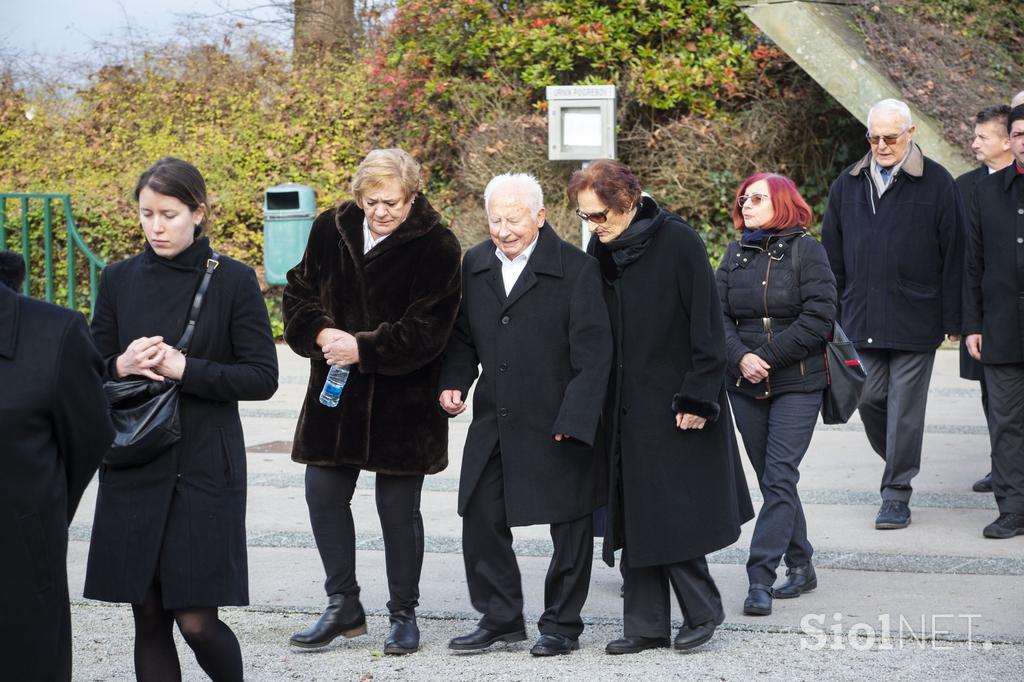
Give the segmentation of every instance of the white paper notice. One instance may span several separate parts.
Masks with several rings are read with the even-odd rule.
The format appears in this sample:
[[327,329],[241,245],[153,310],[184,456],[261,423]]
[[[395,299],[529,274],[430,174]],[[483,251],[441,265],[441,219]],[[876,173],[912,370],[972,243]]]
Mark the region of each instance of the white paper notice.
[[600,110],[594,109],[581,109],[571,110],[563,110],[563,147],[600,147],[602,138]]

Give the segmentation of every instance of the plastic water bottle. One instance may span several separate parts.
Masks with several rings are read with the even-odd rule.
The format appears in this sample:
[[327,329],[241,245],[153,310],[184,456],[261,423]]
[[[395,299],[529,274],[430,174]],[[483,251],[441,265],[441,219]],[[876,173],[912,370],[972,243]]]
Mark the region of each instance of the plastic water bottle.
[[331,408],[336,407],[339,403],[342,392],[347,382],[350,372],[349,366],[343,365],[333,365],[330,370],[319,398],[320,403]]

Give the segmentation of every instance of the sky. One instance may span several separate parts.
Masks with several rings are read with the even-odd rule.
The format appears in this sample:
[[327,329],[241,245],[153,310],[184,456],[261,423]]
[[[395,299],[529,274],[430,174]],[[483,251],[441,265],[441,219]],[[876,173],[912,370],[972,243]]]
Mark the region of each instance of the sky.
[[[207,25],[230,20],[232,12],[248,11],[260,19],[280,19],[279,11],[268,6],[272,0],[0,0],[0,54],[25,61],[62,60],[87,61],[97,59],[101,51],[95,49],[97,44],[117,44],[130,40],[147,43],[174,40],[187,31],[182,25],[190,15],[201,17],[200,23]],[[285,26],[264,24],[261,30],[287,41],[288,33]]]

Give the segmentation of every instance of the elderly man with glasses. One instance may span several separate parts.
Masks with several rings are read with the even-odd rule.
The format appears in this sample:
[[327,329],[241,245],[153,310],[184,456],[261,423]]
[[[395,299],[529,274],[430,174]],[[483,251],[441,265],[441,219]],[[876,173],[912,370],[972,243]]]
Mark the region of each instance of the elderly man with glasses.
[[961,328],[961,292],[966,228],[964,208],[954,180],[946,168],[926,157],[913,139],[915,130],[908,105],[888,98],[873,105],[867,117],[867,137],[871,152],[843,171],[831,186],[821,234],[836,279],[839,296],[839,321],[860,352],[869,377],[859,410],[870,445],[885,462],[881,483],[882,506],[875,520],[876,529],[904,529],[910,522],[911,481],[920,469],[926,403],[935,352],[945,337],[957,341]]

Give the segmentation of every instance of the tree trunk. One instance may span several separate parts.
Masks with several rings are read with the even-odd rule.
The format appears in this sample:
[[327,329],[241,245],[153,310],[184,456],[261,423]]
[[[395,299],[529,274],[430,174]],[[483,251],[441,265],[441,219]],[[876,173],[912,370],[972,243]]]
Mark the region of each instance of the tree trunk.
[[319,47],[345,46],[351,44],[357,33],[357,26],[354,8],[354,0],[294,0],[294,21],[293,44],[296,51]]

